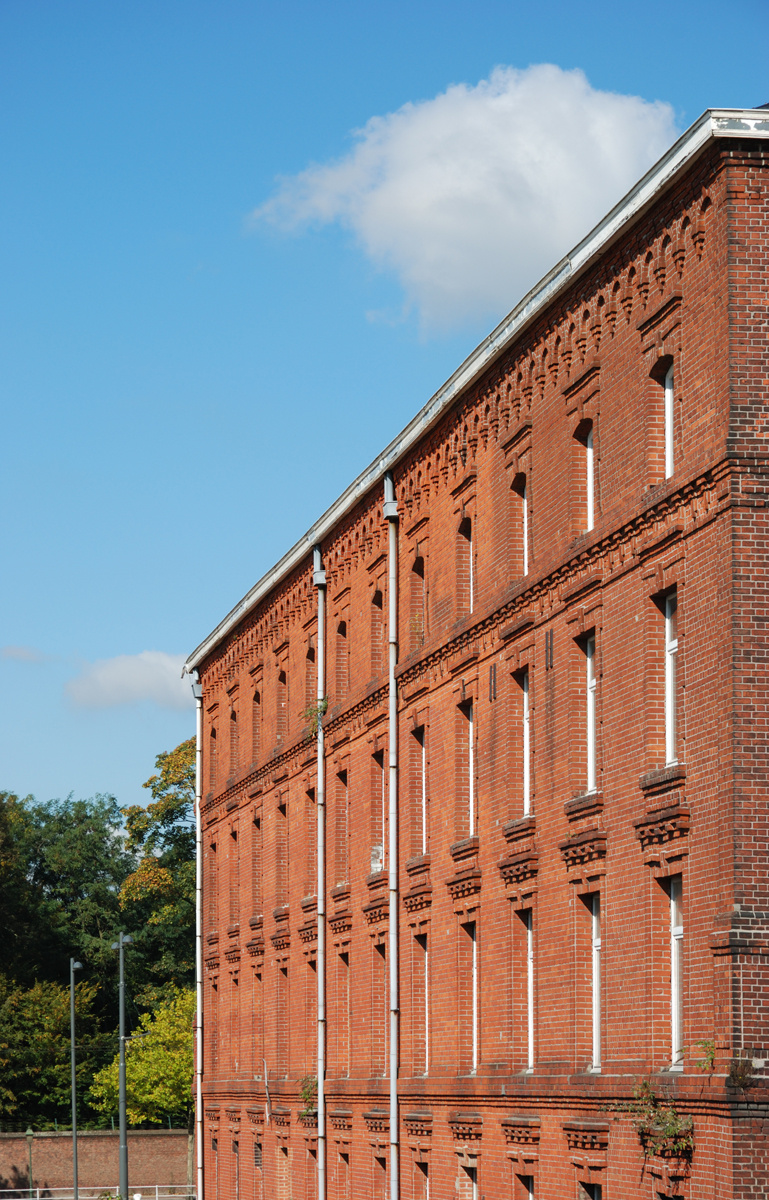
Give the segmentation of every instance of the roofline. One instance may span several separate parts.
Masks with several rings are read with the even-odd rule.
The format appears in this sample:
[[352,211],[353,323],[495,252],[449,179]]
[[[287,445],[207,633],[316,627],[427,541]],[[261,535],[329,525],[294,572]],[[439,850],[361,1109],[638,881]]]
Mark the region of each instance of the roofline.
[[551,301],[602,253],[630,220],[640,214],[712,140],[723,137],[769,138],[769,111],[765,109],[707,109],[598,224],[531,289],[519,303],[477,347],[388,446],[356,479],[279,561],[249,591],[187,659],[182,672],[190,672],[201,663],[262,598],[307,556],[364,495],[383,477],[440,418],[462,392],[470,386],[543,309]]

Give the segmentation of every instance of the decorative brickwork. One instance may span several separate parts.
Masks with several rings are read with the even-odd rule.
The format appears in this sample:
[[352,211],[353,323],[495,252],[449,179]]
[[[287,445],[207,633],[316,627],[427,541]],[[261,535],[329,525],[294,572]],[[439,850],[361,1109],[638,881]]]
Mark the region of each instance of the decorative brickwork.
[[[602,1194],[604,1200],[654,1200],[672,1196],[751,1200],[765,1189],[769,978],[766,612],[769,605],[768,413],[769,119],[762,114],[713,115],[631,200],[480,348],[414,423],[193,656],[203,688],[203,885],[205,1169],[221,1200],[234,1196],[236,1174],[218,1122],[229,1104],[243,1105],[239,1196],[315,1196],[307,1172],[326,1147],[327,1200],[384,1195],[398,1139],[401,1200],[471,1193],[497,1200]],[[697,1136],[685,1165],[645,1150],[632,1119],[633,1085],[645,1079]],[[395,742],[389,743],[389,516],[383,512],[385,468],[391,471],[397,520]],[[317,1074],[318,975],[325,986],[326,1129],[305,1116],[299,1081]],[[398,948],[398,1122],[389,1127],[390,969]],[[317,898],[317,722],[324,737],[326,896]],[[397,863],[390,864],[390,751],[396,752]],[[325,577],[325,626],[318,630],[318,585],[311,552],[317,542]],[[314,689],[324,638],[326,694],[313,718]],[[396,929],[390,928],[390,868],[398,884]],[[594,509],[588,521],[588,465]]]

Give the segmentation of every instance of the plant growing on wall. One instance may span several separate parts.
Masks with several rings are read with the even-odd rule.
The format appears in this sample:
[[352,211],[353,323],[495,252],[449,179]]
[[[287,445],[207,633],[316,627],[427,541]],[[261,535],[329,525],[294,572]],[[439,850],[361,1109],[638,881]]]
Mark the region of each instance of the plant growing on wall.
[[302,714],[303,721],[307,722],[309,727],[309,737],[317,736],[318,730],[323,716],[326,712],[328,707],[328,698],[326,697],[316,703],[307,707]]
[[703,1057],[694,1062],[695,1067],[704,1072],[713,1071],[715,1067],[715,1053],[716,1049],[714,1039],[699,1039],[695,1044],[701,1050]]
[[657,1094],[650,1080],[641,1080],[633,1087],[633,1101],[610,1106],[612,1111],[628,1113],[639,1136],[645,1159],[657,1155],[689,1157],[694,1149],[694,1128],[691,1116],[679,1114],[672,1101]]
[[313,1115],[316,1109],[315,1101],[317,1094],[317,1077],[308,1075],[301,1078],[297,1081],[300,1089],[300,1093],[304,1106],[303,1110],[299,1115],[301,1117]]

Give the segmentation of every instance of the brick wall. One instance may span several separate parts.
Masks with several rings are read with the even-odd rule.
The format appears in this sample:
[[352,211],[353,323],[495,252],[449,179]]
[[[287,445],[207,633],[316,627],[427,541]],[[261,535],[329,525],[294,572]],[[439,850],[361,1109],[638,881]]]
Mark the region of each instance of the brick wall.
[[[188,1135],[184,1130],[128,1131],[129,1184],[131,1191],[154,1189],[155,1185],[170,1184],[183,1187],[188,1181]],[[84,1187],[117,1188],[119,1174],[118,1157],[119,1136],[116,1132],[88,1132],[78,1134],[78,1168],[79,1184]],[[72,1134],[39,1132],[34,1137],[32,1152],[32,1174],[34,1188],[64,1188],[72,1186]],[[18,1188],[25,1194],[29,1184],[29,1146],[25,1135],[4,1133],[0,1135],[0,1189]]]
[[[768,164],[760,143],[731,139],[710,146],[536,320],[393,469],[398,507],[398,670],[401,1187],[404,1200],[426,1196],[524,1197],[531,1178],[536,1196],[586,1196],[598,1185],[605,1200],[666,1196],[748,1200],[765,1179],[767,929],[767,596]],[[204,662],[204,794],[206,1178],[209,1199],[313,1197],[317,1129],[304,1113],[297,1080],[315,1072],[316,899],[314,892],[316,745],[306,711],[317,665],[316,595],[309,556],[241,621]],[[388,751],[386,652],[387,534],[380,491],[369,492],[321,546],[327,577],[325,760],[328,813],[328,1195],[341,1198],[384,1196],[389,1156],[387,1053],[387,819],[382,790]],[[693,1122],[694,1153],[646,1155],[627,1109],[635,1083],[645,1079]],[[670,749],[668,598],[677,596],[676,740]],[[594,702],[595,787],[588,791],[588,714]],[[592,441],[594,522],[588,521],[588,450]],[[673,398],[666,435],[665,380],[673,367]],[[596,684],[588,697],[588,653]]]

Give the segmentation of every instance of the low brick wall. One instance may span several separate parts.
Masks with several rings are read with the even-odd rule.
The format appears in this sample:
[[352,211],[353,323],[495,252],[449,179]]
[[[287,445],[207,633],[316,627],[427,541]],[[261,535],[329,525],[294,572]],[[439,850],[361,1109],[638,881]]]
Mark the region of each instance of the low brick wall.
[[[185,1185],[187,1181],[188,1136],[185,1130],[153,1130],[149,1131],[128,1131],[128,1157],[129,1187],[131,1191],[147,1191],[157,1185]],[[78,1133],[78,1166],[79,1184],[83,1187],[117,1188],[119,1174],[118,1158],[119,1136],[115,1131]],[[72,1133],[47,1133],[35,1133],[32,1150],[33,1187],[44,1189],[72,1187]],[[18,1133],[0,1133],[0,1190],[16,1188],[26,1191],[29,1187],[28,1172],[29,1150],[25,1135]]]

